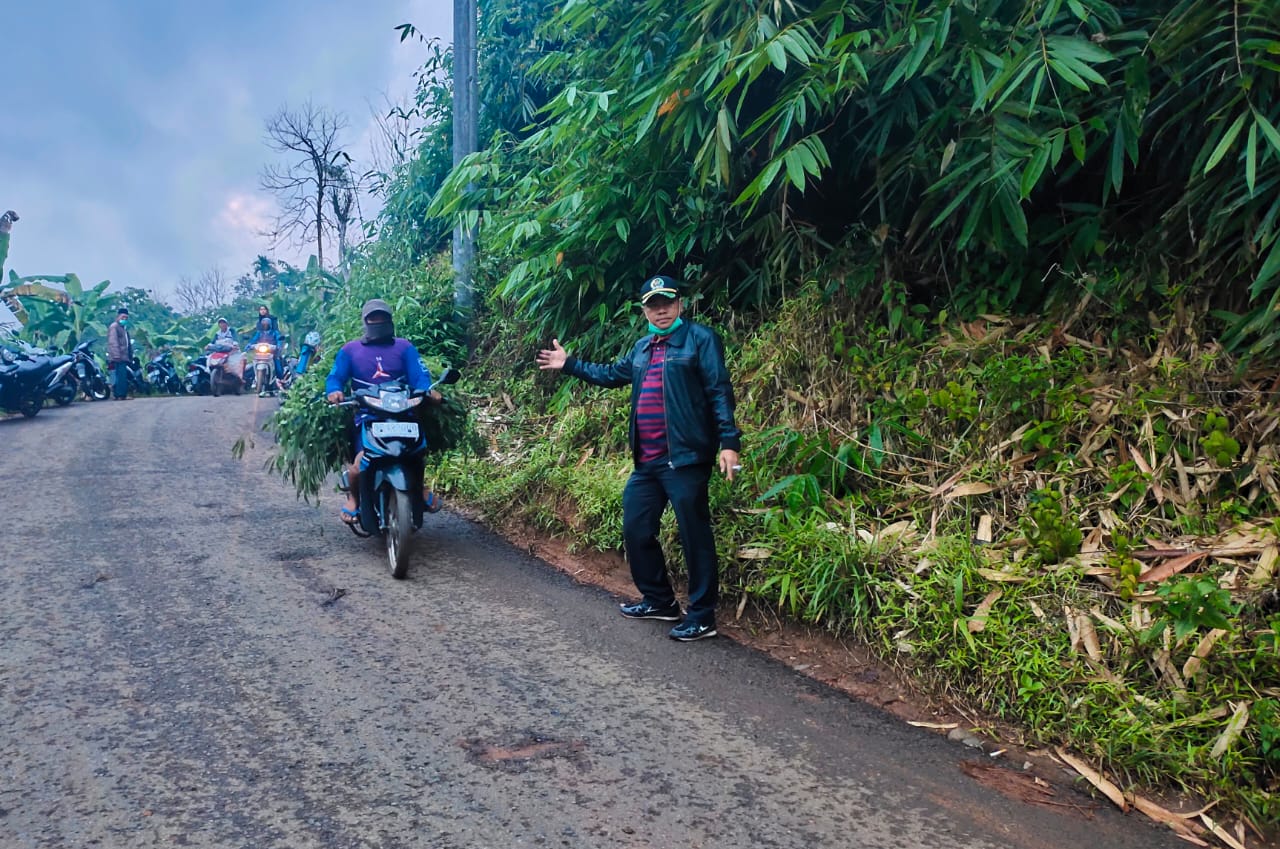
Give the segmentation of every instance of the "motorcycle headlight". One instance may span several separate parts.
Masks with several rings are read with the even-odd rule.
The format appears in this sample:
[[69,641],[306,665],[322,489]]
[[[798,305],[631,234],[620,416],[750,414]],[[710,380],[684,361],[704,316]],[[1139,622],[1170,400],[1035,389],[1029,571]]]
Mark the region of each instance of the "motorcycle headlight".
[[256,350],[258,353],[265,354],[270,353],[270,346],[266,344],[261,343],[256,346]]
[[393,393],[384,393],[378,396],[364,396],[363,400],[371,408],[394,414],[403,412],[420,404],[421,398],[411,398],[400,392]]

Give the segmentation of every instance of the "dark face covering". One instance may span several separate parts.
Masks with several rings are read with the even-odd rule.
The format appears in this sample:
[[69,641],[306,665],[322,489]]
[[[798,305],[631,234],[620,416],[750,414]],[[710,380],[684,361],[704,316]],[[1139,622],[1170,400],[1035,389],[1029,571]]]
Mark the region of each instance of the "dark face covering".
[[388,320],[387,321],[376,323],[365,322],[364,326],[365,332],[365,341],[372,343],[376,343],[390,341],[394,335],[394,326],[392,321]]

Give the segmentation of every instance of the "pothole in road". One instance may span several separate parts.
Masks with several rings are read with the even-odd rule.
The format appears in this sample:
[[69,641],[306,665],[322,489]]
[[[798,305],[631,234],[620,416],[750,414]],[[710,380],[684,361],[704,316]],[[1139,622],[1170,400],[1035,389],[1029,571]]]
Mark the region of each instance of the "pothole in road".
[[469,738],[461,741],[460,746],[468,755],[471,760],[482,765],[514,772],[524,771],[534,762],[553,759],[565,759],[580,767],[584,765],[585,742],[578,740],[562,740],[531,732],[526,732],[517,736],[500,740],[486,740],[478,738]]
[[1059,809],[1066,809],[1092,820],[1092,812],[1097,806],[1090,803],[1082,803],[1070,798],[1058,798],[1054,786],[1029,772],[1020,772],[1001,766],[964,760],[960,765],[962,771],[980,784],[1016,801]]

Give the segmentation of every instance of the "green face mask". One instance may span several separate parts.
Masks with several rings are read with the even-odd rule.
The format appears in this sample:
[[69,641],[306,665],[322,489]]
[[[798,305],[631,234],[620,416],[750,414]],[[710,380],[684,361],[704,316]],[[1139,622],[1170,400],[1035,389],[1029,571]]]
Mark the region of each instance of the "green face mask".
[[660,329],[650,322],[647,326],[650,333],[661,337],[668,336],[682,325],[682,318],[678,318],[665,330]]

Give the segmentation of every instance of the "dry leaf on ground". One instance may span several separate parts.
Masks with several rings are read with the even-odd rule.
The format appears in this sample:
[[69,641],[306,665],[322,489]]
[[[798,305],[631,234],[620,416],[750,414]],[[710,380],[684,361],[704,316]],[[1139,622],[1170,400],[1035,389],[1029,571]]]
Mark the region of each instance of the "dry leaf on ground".
[[1182,571],[1208,556],[1209,552],[1199,551],[1176,557],[1141,573],[1138,577],[1139,583],[1149,583],[1158,582]]
[[1068,754],[1060,747],[1054,747],[1058,756],[1123,811],[1129,810],[1129,804],[1124,795],[1117,786],[1082,760]]

